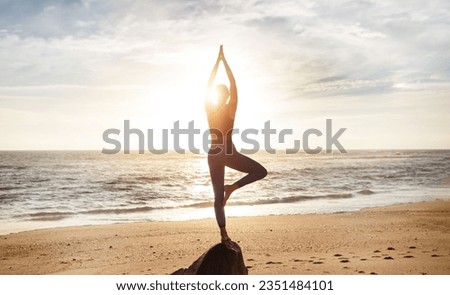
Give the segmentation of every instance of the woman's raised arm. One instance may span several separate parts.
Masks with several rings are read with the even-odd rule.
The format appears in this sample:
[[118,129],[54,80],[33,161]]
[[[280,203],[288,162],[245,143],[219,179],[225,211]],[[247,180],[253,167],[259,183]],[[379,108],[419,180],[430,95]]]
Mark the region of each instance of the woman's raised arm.
[[222,44],[220,47],[219,54],[217,58],[217,60],[210,75],[209,81],[208,82],[205,100],[205,107],[206,107],[211,103],[211,99],[214,83],[214,82],[217,72],[219,64],[223,57],[222,52]]
[[229,105],[234,107],[235,109],[237,106],[238,99],[237,92],[237,88],[234,76],[231,69],[228,64],[222,50],[222,60],[228,77],[230,84],[230,98]]

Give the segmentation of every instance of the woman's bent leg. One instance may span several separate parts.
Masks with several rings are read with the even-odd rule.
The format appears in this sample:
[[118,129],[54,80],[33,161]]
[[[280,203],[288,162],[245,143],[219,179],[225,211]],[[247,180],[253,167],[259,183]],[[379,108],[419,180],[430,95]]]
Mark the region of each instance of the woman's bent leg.
[[237,188],[239,188],[263,178],[267,175],[267,170],[260,164],[254,160],[246,156],[241,154],[234,149],[233,154],[228,156],[227,157],[226,166],[231,168],[248,174],[233,184]]

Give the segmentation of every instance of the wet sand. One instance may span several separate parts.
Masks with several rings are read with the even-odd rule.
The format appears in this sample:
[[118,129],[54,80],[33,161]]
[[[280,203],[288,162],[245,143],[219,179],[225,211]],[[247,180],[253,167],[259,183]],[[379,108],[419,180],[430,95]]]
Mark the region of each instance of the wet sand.
[[[231,237],[241,246],[249,274],[450,274],[450,201],[435,201],[422,203],[400,205],[370,209],[350,213],[228,218],[228,229]],[[219,236],[214,219],[196,221],[178,222],[157,222],[45,229],[0,236],[0,274],[168,274],[182,267],[187,267],[206,250],[218,242]]]

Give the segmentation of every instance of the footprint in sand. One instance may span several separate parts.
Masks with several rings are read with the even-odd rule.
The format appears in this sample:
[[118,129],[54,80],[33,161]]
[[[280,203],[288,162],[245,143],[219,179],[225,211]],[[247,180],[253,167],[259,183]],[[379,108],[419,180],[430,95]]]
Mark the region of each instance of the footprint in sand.
[[382,251],[378,250],[374,250],[376,251],[373,251],[373,253],[380,253]]
[[373,275],[377,275],[377,273],[376,272],[372,272],[369,274]]
[[368,259],[362,258],[361,257],[360,261],[366,261]]
[[334,254],[334,257],[342,257],[344,255],[340,254]]
[[362,271],[358,271],[359,274],[364,274],[366,272]]
[[268,261],[270,262],[266,262],[266,264],[284,264],[282,262],[278,262]]
[[387,256],[383,258],[386,260],[393,260],[394,258],[390,256]]
[[392,251],[396,249],[392,247],[388,247],[387,250]]
[[403,258],[414,258],[414,256],[410,255],[407,255],[403,256]]
[[416,246],[410,246],[409,249],[416,249]]
[[344,259],[340,260],[340,263],[347,263],[351,262],[347,259]]
[[431,257],[441,257],[441,255],[436,254],[432,254],[434,255],[431,255]]
[[313,264],[323,264],[323,262],[321,261],[317,261],[313,262]]

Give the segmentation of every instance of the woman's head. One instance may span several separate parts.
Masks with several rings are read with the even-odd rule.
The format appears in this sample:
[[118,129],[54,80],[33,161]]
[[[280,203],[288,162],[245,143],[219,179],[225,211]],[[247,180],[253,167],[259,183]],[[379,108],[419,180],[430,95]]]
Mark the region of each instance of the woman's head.
[[216,97],[216,102],[218,105],[222,105],[226,104],[227,101],[229,96],[229,91],[227,86],[223,84],[220,84],[215,87]]

